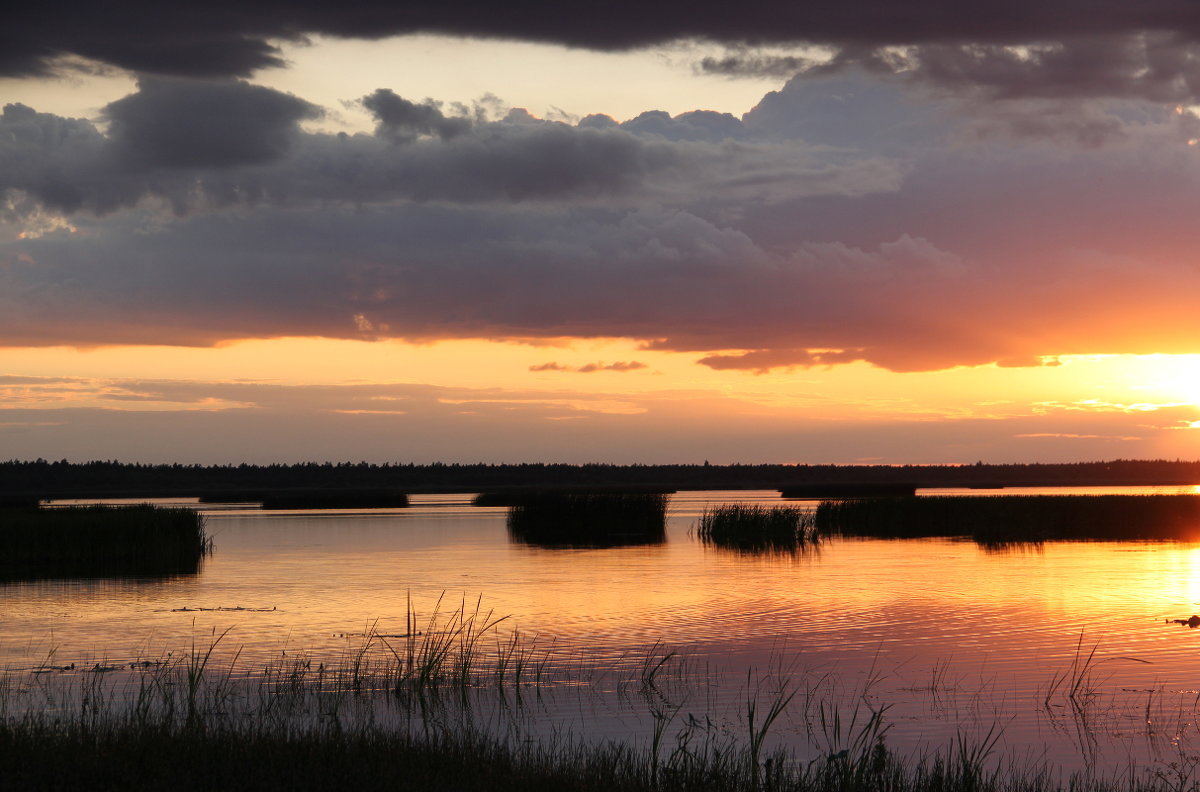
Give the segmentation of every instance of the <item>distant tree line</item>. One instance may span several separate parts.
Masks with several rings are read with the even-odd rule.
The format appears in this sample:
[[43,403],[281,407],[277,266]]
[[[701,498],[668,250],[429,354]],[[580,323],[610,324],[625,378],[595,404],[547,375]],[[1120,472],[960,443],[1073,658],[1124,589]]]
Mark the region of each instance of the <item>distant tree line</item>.
[[924,487],[1074,485],[1200,484],[1200,461],[1134,460],[1056,464],[889,465],[675,464],[670,465],[433,463],[423,464],[339,462],[256,465],[202,465],[125,463],[114,461],[71,462],[38,460],[0,462],[0,494],[22,494],[42,497],[119,496],[193,496],[215,491],[317,489],[386,489],[405,492],[476,492],[518,487],[653,487],[667,489],[770,489],[812,483],[910,483]]

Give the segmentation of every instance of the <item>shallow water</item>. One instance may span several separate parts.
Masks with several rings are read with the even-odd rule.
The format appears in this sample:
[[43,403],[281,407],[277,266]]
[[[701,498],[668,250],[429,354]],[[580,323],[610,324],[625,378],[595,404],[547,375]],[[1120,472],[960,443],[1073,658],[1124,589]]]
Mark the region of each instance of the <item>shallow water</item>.
[[[1168,762],[1196,740],[1192,718],[1200,685],[1200,631],[1166,621],[1200,612],[1200,545],[1177,543],[1058,543],[1001,553],[953,540],[834,540],[800,555],[747,555],[704,546],[688,533],[706,505],[739,502],[778,504],[777,492],[682,492],[673,497],[665,544],[603,549],[538,548],[511,541],[505,529],[505,509],[471,507],[468,495],[414,496],[407,510],[276,512],[205,506],[216,549],[197,575],[158,580],[48,581],[0,585],[0,667],[20,677],[46,662],[82,668],[178,654],[228,629],[223,648],[240,649],[239,664],[250,670],[288,653],[337,658],[366,632],[403,633],[410,603],[423,618],[442,597],[444,610],[478,602],[572,663],[602,672],[636,663],[658,642],[693,659],[695,689],[681,713],[744,706],[747,670],[790,669],[770,679],[815,689],[848,710],[857,702],[888,706],[889,744],[913,750],[1000,728],[1005,756],[1029,756],[1071,769],[1098,762],[1112,768]],[[540,706],[538,717],[585,736],[644,736],[648,727],[636,704],[608,698],[601,684],[586,707],[559,694]],[[1068,669],[1081,646],[1085,654],[1096,646],[1091,675],[1074,701],[1053,680]],[[780,722],[781,739],[812,729],[801,710]],[[1181,492],[1176,488],[1103,488],[1103,492]]]

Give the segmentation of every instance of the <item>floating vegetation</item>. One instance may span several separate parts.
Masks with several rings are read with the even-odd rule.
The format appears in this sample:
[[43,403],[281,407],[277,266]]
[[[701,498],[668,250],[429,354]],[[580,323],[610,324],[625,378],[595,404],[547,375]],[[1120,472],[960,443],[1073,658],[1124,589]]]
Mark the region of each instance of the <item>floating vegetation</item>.
[[815,514],[816,528],[821,533],[889,538],[968,537],[984,545],[1060,540],[1200,540],[1200,495],[1032,495],[1028,496],[936,496],[928,497],[829,500],[819,504]]
[[132,506],[94,506],[45,509],[15,509],[0,511],[0,580],[19,580],[64,577],[139,577],[197,573],[202,559],[211,552],[212,542],[205,532],[203,516],[190,509],[136,505]]
[[517,541],[533,545],[559,547],[610,547],[632,545],[660,544],[666,541],[665,524],[669,494],[655,492],[541,492],[524,494],[519,501],[510,506],[507,521],[510,537]]
[[748,552],[779,551],[794,551],[815,544],[818,540],[814,515],[798,507],[733,504],[714,507],[705,511],[700,518],[695,530],[701,541],[725,548]]
[[894,497],[915,496],[917,488],[916,483],[894,482],[818,482],[792,485],[780,488],[781,497],[787,499],[851,498],[866,497]]

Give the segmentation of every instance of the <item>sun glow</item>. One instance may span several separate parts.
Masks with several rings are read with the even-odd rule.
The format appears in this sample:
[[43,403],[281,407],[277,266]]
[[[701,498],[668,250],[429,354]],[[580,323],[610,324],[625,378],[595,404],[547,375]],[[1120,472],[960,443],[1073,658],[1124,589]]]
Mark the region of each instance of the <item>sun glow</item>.
[[1138,357],[1138,374],[1144,369],[1144,380],[1140,383],[1131,383],[1167,400],[1177,403],[1200,406],[1200,355],[1152,355]]

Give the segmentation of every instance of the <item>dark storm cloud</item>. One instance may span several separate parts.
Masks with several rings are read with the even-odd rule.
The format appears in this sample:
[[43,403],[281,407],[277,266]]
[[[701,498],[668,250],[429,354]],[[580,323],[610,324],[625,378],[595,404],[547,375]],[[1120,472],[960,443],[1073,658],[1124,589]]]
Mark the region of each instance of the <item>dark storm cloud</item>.
[[195,76],[244,76],[281,62],[276,42],[316,34],[373,39],[404,33],[422,32],[546,42],[604,50],[618,50],[688,38],[748,44],[818,42],[860,46],[941,43],[1016,43],[1167,30],[1190,42],[1200,35],[1200,9],[1187,0],[987,0],[966,4],[953,0],[911,3],[858,0],[836,3],[790,3],[762,0],[733,4],[668,1],[649,4],[627,0],[564,6],[544,1],[514,4],[477,0],[412,1],[381,4],[372,0],[345,0],[336,4],[315,0],[274,0],[252,3],[230,0],[167,4],[128,0],[100,3],[66,0],[49,11],[31,4],[8,10],[0,37],[1,66],[9,76],[49,70],[55,56],[77,55],[140,72]]
[[238,81],[220,82],[142,77],[137,92],[109,104],[103,111],[109,126],[109,139],[115,155],[142,168],[219,168],[268,162],[285,155],[298,137],[299,121],[321,117],[320,108],[288,94]]
[[377,135],[334,135],[303,132],[300,122],[317,116],[320,110],[295,96],[237,81],[142,78],[138,91],[103,108],[110,125],[105,135],[89,121],[63,118],[18,105],[7,105],[0,117],[0,194],[7,194],[9,217],[40,211],[110,213],[153,197],[164,201],[178,214],[228,206],[403,200],[480,202],[599,198],[644,192],[651,178],[659,196],[702,189],[852,193],[893,187],[898,175],[886,161],[867,160],[854,167],[832,169],[829,156],[798,143],[784,150],[772,142],[727,148],[725,141],[746,137],[742,122],[726,113],[647,113],[626,125],[585,123],[576,126],[540,120],[517,107],[500,120],[446,114],[433,103],[417,104],[382,88],[362,100],[378,120]]
[[434,104],[416,104],[397,95],[389,89],[379,89],[362,99],[363,104],[377,120],[377,133],[394,139],[411,140],[420,135],[435,135],[443,139],[450,139],[466,132],[471,126],[471,121],[463,117],[448,117]]
[[1140,99],[1171,103],[1200,101],[1200,49],[1196,35],[1182,30],[1151,30],[1050,38],[1020,39],[998,42],[970,39],[881,46],[848,45],[836,48],[826,61],[735,46],[723,57],[706,56],[697,64],[700,72],[735,77],[826,76],[852,67],[950,95],[992,101],[1019,99]]

